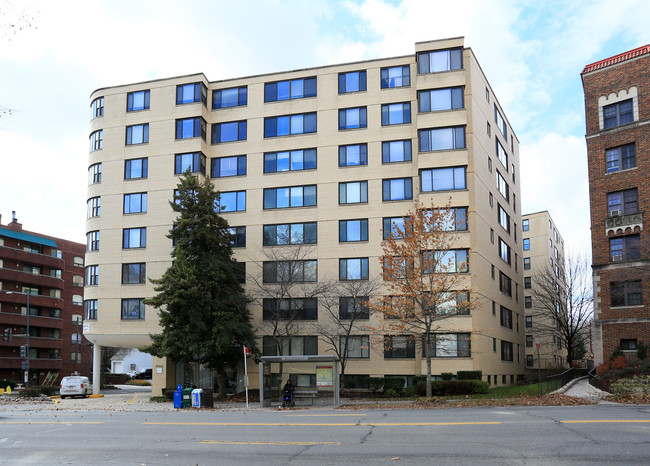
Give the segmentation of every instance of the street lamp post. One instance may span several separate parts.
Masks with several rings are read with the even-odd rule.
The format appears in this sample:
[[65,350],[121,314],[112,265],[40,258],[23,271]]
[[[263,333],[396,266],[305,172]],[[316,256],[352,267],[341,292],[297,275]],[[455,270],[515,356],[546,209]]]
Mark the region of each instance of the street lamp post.
[[25,343],[26,353],[25,375],[24,379],[26,388],[30,387],[29,386],[29,364],[30,342],[29,340],[30,336],[30,307],[29,303],[30,297],[30,293],[17,292],[11,291],[7,291],[6,294],[20,294],[26,296],[26,335],[25,334],[26,339]]

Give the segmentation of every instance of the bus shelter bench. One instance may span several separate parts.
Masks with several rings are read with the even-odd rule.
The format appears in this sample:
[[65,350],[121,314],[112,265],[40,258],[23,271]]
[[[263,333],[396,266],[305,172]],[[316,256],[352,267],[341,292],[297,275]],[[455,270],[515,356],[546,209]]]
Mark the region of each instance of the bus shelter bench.
[[300,398],[311,399],[311,403],[313,406],[314,402],[314,399],[317,398],[318,392],[317,390],[294,390],[294,398]]

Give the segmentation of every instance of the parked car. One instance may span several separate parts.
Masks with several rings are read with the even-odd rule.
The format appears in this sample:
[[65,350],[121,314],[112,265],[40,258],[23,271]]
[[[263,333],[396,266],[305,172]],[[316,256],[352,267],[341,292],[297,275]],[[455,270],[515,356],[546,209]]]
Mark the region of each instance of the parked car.
[[152,376],[152,370],[150,367],[149,369],[145,369],[144,371],[133,376],[132,377],[133,379],[140,380],[151,380]]
[[62,400],[67,396],[81,396],[86,398],[91,389],[88,377],[82,376],[67,376],[62,379],[60,385],[60,396]]

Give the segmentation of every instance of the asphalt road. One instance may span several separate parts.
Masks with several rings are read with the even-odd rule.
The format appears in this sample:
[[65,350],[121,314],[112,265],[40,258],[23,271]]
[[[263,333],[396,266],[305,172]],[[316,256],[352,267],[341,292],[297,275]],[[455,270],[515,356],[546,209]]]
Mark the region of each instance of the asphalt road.
[[44,411],[17,410],[0,412],[0,464],[264,464],[535,464],[650,464],[650,406],[598,406],[559,407],[365,410],[266,410],[134,412]]

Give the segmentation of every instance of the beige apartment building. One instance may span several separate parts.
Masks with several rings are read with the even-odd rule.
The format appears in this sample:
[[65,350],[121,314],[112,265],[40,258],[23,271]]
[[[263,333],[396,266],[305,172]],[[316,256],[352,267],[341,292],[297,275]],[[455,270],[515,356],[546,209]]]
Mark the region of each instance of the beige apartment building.
[[[541,301],[549,301],[548,286],[556,286],[562,289],[566,289],[564,277],[564,241],[548,211],[522,215],[522,223],[524,279],[525,335],[525,357],[527,369],[555,369],[567,367],[567,350],[562,344],[557,327],[557,323],[549,311],[555,304]],[[539,353],[536,347],[536,337],[539,337]],[[549,283],[547,279],[552,279],[555,283]]]
[[[157,312],[141,303],[154,292],[147,278],[159,278],[170,264],[171,240],[165,237],[175,217],[169,205],[181,173],[188,169],[200,177],[209,177],[221,193],[221,212],[235,232],[235,258],[246,265],[245,289],[253,293],[254,281],[273,281],[273,258],[302,247],[305,280],[366,280],[380,276],[381,243],[386,232],[418,201],[426,205],[450,205],[456,209],[458,239],[453,249],[459,264],[468,256],[469,267],[462,285],[471,291],[472,313],[447,319],[439,331],[441,348],[433,363],[433,375],[461,370],[482,370],[484,380],[500,385],[514,383],[524,372],[524,301],[518,141],[471,48],[466,48],[462,37],[415,44],[415,53],[410,55],[217,81],[198,74],[99,89],[91,95],[91,107],[86,265],[95,275],[85,288],[86,337],[95,343],[95,368],[99,367],[100,346],[141,347],[149,343],[149,334],[159,331]],[[410,376],[427,373],[420,338],[394,337],[391,349],[369,343],[384,335],[356,335],[359,345],[345,370],[362,387],[368,376],[399,375]],[[211,385],[211,375],[201,370],[197,381],[182,363],[154,358],[154,391],[188,381]],[[329,354],[322,338],[304,320],[287,348],[291,355]],[[262,305],[251,304],[251,313],[266,355],[275,355],[264,342]],[[256,387],[258,379],[253,362],[248,364],[251,387]],[[317,301],[308,319],[323,319]],[[290,241],[280,240],[282,231],[291,231]],[[243,370],[233,375],[241,388]]]

